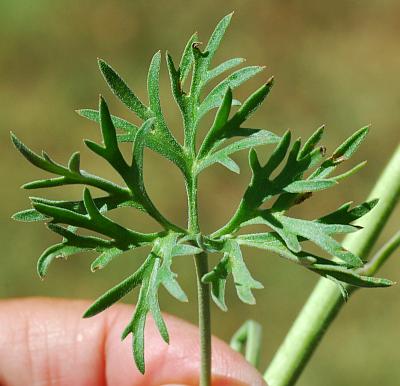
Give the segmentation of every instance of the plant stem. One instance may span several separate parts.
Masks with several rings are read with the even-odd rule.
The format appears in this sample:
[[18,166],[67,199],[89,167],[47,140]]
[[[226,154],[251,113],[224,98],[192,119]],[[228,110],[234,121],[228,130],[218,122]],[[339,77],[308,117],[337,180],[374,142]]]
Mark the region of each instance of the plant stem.
[[208,272],[208,261],[206,253],[201,253],[195,256],[197,280],[198,296],[198,315],[199,319],[200,341],[201,359],[200,382],[200,386],[211,386],[211,326],[210,303],[210,290],[209,285],[201,282],[201,278]]
[[[294,385],[327,329],[345,303],[337,286],[333,282],[321,278],[292,326],[265,373],[264,377],[270,386],[290,386]],[[372,191],[369,199],[379,198],[379,203],[370,213],[360,219],[357,224],[365,227],[360,231],[347,236],[342,244],[345,248],[366,259],[400,197],[400,147],[399,145],[393,156],[387,165]],[[345,288],[349,290],[349,294],[353,293],[353,288],[345,284]]]
[[[209,284],[206,284],[201,281],[202,277],[208,272],[208,258],[207,253],[203,252],[194,256],[196,269],[198,300],[198,311],[200,338],[200,356],[201,360],[200,371],[200,381],[199,386],[211,386],[211,360],[212,356],[211,345],[211,325],[210,302],[210,291]],[[198,234],[200,231],[198,219],[197,186],[197,179],[196,177],[192,180],[187,182],[188,202],[189,213],[188,226],[189,231],[193,234]]]

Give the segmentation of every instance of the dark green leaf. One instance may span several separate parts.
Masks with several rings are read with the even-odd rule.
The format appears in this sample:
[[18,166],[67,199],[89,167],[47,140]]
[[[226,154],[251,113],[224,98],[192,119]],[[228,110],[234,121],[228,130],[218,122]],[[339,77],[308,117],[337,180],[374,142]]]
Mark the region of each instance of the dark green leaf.
[[330,276],[342,282],[344,282],[354,286],[371,288],[378,287],[387,287],[393,285],[395,283],[387,279],[364,276],[358,274],[352,270],[342,267],[334,265],[316,264],[307,267],[307,268],[325,277]]
[[85,318],[91,317],[98,314],[112,305],[128,294],[130,292],[137,286],[140,284],[143,279],[143,272],[149,264],[149,261],[146,261],[138,271],[128,277],[120,283],[109,290],[95,301],[86,311],[83,316]]
[[54,259],[59,257],[64,258],[77,253],[83,252],[89,250],[86,248],[82,248],[74,246],[67,245],[63,243],[59,243],[61,244],[56,244],[46,249],[43,253],[39,258],[37,265],[37,271],[40,277],[43,278],[46,276],[49,266]]

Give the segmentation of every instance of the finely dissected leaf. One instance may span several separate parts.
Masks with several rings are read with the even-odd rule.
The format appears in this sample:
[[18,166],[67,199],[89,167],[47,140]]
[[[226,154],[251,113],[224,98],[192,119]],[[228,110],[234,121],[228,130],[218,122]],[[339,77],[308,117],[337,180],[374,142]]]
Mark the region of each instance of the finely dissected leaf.
[[216,140],[218,140],[228,120],[232,104],[232,91],[229,86],[226,90],[225,95],[219,108],[215,116],[214,122],[205,139],[204,140],[200,150],[199,151],[199,157],[201,157],[208,152],[209,149]]
[[258,109],[258,108],[263,102],[269,93],[273,85],[273,76],[267,82],[267,83],[262,86],[251,95],[242,105],[236,113],[230,122],[230,126],[239,127],[242,123],[246,121],[252,113]]
[[325,126],[321,126],[314,132],[306,142],[303,147],[299,153],[299,157],[301,158],[305,156],[311,152],[320,141],[322,138],[324,132]]
[[[146,138],[146,146],[165,157],[176,164],[181,170],[185,170],[185,162],[183,158],[182,151],[174,138],[170,135],[165,135],[166,130],[163,132],[158,132]],[[137,126],[121,118],[110,115],[114,128],[123,130],[126,134],[116,134],[117,140],[119,142],[134,142],[136,134],[139,129]],[[100,114],[98,110],[83,109],[85,110],[77,110],[78,114],[95,122],[100,123]]]
[[85,190],[84,199],[85,207],[89,215],[83,215],[70,210],[50,205],[39,203],[35,203],[33,204],[36,210],[45,215],[52,218],[54,223],[61,223],[79,227],[94,231],[114,239],[122,244],[130,243],[137,245],[144,243],[150,242],[157,236],[150,234],[143,234],[129,230],[112,221],[101,214],[92,199],[88,190]]
[[288,250],[284,243],[281,242],[275,233],[258,233],[238,236],[237,240],[239,244],[266,250],[273,252],[289,260],[325,277],[329,277],[354,286],[361,287],[383,287],[395,284],[389,280],[369,277],[360,275],[357,272],[337,263],[322,258],[306,252],[294,253]]
[[236,241],[232,240],[228,240],[225,244],[225,246],[223,250],[229,258],[230,268],[232,272],[237,293],[240,299],[244,302],[250,304],[255,304],[255,300],[252,293],[252,289],[259,289],[263,288],[262,284],[252,278],[243,260],[242,254],[239,246]]
[[220,157],[217,162],[222,165],[224,166],[231,171],[238,174],[240,173],[240,168],[235,161],[233,161],[230,157],[226,156],[227,157]]
[[158,282],[162,284],[173,297],[183,302],[187,302],[188,300],[186,295],[176,280],[177,275],[171,271],[172,259],[173,256],[200,253],[201,249],[189,245],[177,244],[178,234],[172,234],[160,241],[159,254],[162,257],[163,261],[160,268],[158,276]]
[[295,181],[286,186],[283,190],[289,193],[302,193],[318,191],[327,189],[335,185],[336,185],[336,181],[327,179],[314,179],[312,180],[303,180]]
[[307,268],[325,277],[329,276],[333,277],[338,280],[349,284],[354,286],[371,288],[376,287],[387,287],[393,285],[395,283],[387,279],[378,278],[366,276],[359,275],[355,272],[344,267],[332,265],[319,264],[315,264]]
[[24,222],[30,222],[43,221],[48,219],[49,218],[45,216],[34,209],[28,209],[26,210],[20,211],[11,216],[13,220]]
[[266,130],[262,130],[245,138],[239,140],[223,148],[212,153],[199,162],[196,171],[197,174],[201,172],[201,171],[217,162],[220,162],[226,159],[227,156],[236,152],[242,150],[250,148],[261,145],[278,143],[279,137]]
[[243,83],[263,70],[263,67],[257,66],[249,66],[238,70],[229,76],[217,85],[207,96],[204,100],[199,107],[198,114],[198,121],[209,111],[219,106],[224,96],[226,88],[230,87],[232,90],[239,86]]
[[147,314],[151,312],[160,333],[164,340],[168,342],[169,338],[166,326],[161,314],[158,302],[158,288],[162,284],[176,297],[180,300],[186,301],[186,296],[177,283],[174,275],[170,269],[173,248],[176,243],[178,236],[176,233],[172,233],[162,238],[157,239],[149,256],[146,260],[148,263],[142,274],[141,285],[138,302],[132,319],[122,334],[122,338],[125,338],[129,333],[133,333],[133,351],[136,364],[139,369],[143,374],[145,370],[144,355],[144,331]]
[[202,282],[211,284],[211,292],[212,298],[216,305],[223,311],[227,311],[227,307],[225,301],[225,292],[226,282],[227,278],[231,271],[229,264],[229,258],[225,255],[218,264],[214,267],[212,271],[203,276]]
[[76,233],[78,229],[77,227],[70,226],[66,227],[66,228],[56,224],[50,223],[46,225],[50,230],[62,236],[63,238],[63,242],[65,245],[89,249],[94,250],[100,250],[112,248],[115,244],[115,241],[105,239],[94,236],[87,236],[79,235]]
[[[360,228],[351,223],[369,212],[376,205],[376,199],[351,208],[351,202],[317,219],[297,219],[286,212],[318,192],[331,187],[360,169],[366,163],[361,163],[335,176],[330,176],[337,166],[352,156],[366,136],[368,128],[360,129],[327,157],[325,147],[317,144],[322,140],[323,127],[316,130],[302,147],[300,139],[291,143],[291,133],[287,132],[281,137],[262,129],[246,127],[245,122],[259,107],[270,92],[273,82],[272,77],[242,103],[234,98],[233,90],[262,70],[259,66],[242,67],[224,77],[208,89],[207,84],[245,61],[241,58],[229,59],[215,67],[210,66],[231,19],[231,14],[223,18],[215,29],[203,51],[196,33],[190,36],[177,67],[168,52],[166,58],[173,96],[181,112],[184,132],[183,144],[178,143],[169,128],[161,107],[160,94],[161,52],[156,52],[151,61],[147,77],[148,107],[144,104],[119,75],[103,60],[98,61],[101,71],[113,94],[143,121],[140,127],[110,113],[105,100],[100,97],[98,110],[88,109],[77,110],[78,114],[99,124],[102,136],[102,143],[85,140],[87,147],[105,160],[123,180],[123,187],[82,169],[80,152],[72,153],[66,166],[57,162],[44,152],[40,155],[32,151],[12,133],[11,138],[18,151],[32,164],[55,176],[27,183],[22,187],[31,189],[79,184],[85,186],[83,200],[61,201],[31,197],[33,208],[16,213],[12,218],[24,222],[45,221],[50,230],[61,237],[62,241],[46,249],[38,260],[38,273],[43,278],[54,259],[92,250],[98,254],[91,265],[92,271],[103,268],[123,253],[144,246],[151,246],[151,251],[138,270],[96,300],[83,316],[90,317],[106,309],[139,286],[138,300],[132,319],[122,334],[123,339],[132,332],[133,355],[138,369],[144,373],[144,333],[147,317],[150,312],[163,339],[168,343],[169,335],[158,302],[159,287],[164,287],[176,299],[184,302],[188,299],[178,282],[172,267],[174,257],[210,253],[222,254],[217,265],[200,279],[211,286],[212,299],[222,310],[226,310],[225,294],[226,280],[232,275],[238,297],[247,304],[255,304],[252,289],[262,288],[261,284],[252,277],[243,259],[241,246],[254,247],[274,253],[337,283],[345,298],[349,294],[344,284],[363,287],[384,287],[393,284],[390,280],[362,276],[356,268],[362,265],[361,259],[345,249],[332,237],[336,234],[354,232]],[[197,193],[197,174],[217,162],[237,174],[241,170],[231,157],[235,152],[248,148],[252,178],[236,211],[229,222],[211,235],[203,235],[198,224]],[[145,187],[143,159],[146,146],[174,163],[183,174],[188,196],[190,221],[186,230],[172,223],[155,206]],[[142,233],[125,227],[108,217],[107,211],[124,207],[138,209],[152,217],[164,230],[158,232]],[[217,107],[212,126],[200,145],[196,137],[203,116]],[[275,149],[265,163],[261,163],[254,148],[265,144],[276,144]],[[269,232],[236,235],[242,227],[261,223],[269,228]],[[322,249],[328,257],[317,256],[303,249],[310,241]],[[131,143],[132,152],[126,160],[120,148],[121,141]],[[93,198],[88,186],[103,190],[107,195]],[[191,78],[190,88],[184,83]],[[89,230],[96,235],[85,235]]]
[[41,169],[55,174],[62,174],[69,170],[53,162],[45,157],[46,156],[41,157],[32,151],[17,138],[16,135],[11,132],[11,138],[14,145],[19,152],[31,163]]
[[242,254],[238,243],[234,240],[225,240],[223,247],[220,251],[224,253],[224,256],[214,269],[203,277],[202,280],[205,283],[211,283],[212,287],[212,297],[216,304],[224,311],[227,309],[225,302],[225,288],[226,280],[229,274],[232,273],[237,293],[240,299],[247,304],[255,304],[255,300],[251,289],[259,289],[263,288],[262,284],[252,278],[243,260]]
[[179,166],[182,161],[179,159],[183,157],[181,146],[180,146],[172,135],[165,120],[161,107],[159,85],[159,78],[161,59],[161,53],[159,50],[153,57],[149,68],[147,85],[149,97],[149,102],[150,108],[156,118],[156,130],[163,142],[163,148],[169,148],[168,155],[165,151],[160,153],[165,155]]
[[124,80],[120,77],[116,71],[103,60],[99,59],[98,61],[99,67],[107,83],[114,94],[131,110],[136,113],[137,116],[142,119],[145,120],[149,118],[148,109],[139,99],[127,85]]
[[[138,129],[139,128],[135,125],[129,122],[124,119],[111,115],[111,117],[113,124],[115,128],[120,129],[124,131],[134,137],[134,135]],[[100,115],[98,110],[88,109],[81,109],[76,111],[79,115],[88,119],[95,122],[100,123]]]
[[182,55],[179,67],[179,78],[181,85],[184,84],[185,81],[190,72],[190,70],[193,64],[193,62],[192,47],[193,43],[197,41],[198,37],[197,33],[194,33],[190,38],[187,43],[185,47],[184,51]]
[[369,127],[363,127],[356,132],[351,136],[333,152],[332,156],[325,161],[312,175],[311,177],[317,177],[323,178],[327,176],[333,172],[340,163],[349,159],[359,147],[364,140],[369,131]]
[[112,248],[106,250],[99,256],[95,259],[91,265],[91,271],[93,272],[99,269],[103,268],[117,256],[118,256],[124,252],[124,250],[122,250],[116,247],[112,247]]
[[321,217],[318,221],[326,224],[348,224],[354,221],[368,213],[375,207],[379,200],[375,199],[363,203],[351,209],[350,209],[352,202],[347,203],[338,208],[337,210],[325,216]]
[[54,259],[60,257],[65,258],[71,255],[89,250],[87,248],[83,248],[67,245],[63,243],[59,243],[61,244],[56,244],[46,249],[39,258],[37,265],[37,271],[40,277],[43,278],[46,276],[49,266]]
[[242,58],[234,58],[226,61],[209,71],[208,71],[206,80],[205,81],[206,83],[211,80],[217,77],[227,71],[241,64],[246,60]]
[[199,248],[191,245],[183,244],[176,244],[172,249],[172,253],[171,251],[172,256],[176,256],[193,255],[198,254],[202,252],[202,249]]
[[141,283],[143,272],[149,263],[146,259],[146,261],[138,271],[128,277],[123,281],[108,291],[103,295],[96,300],[88,309],[84,314],[85,318],[91,317],[101,312],[115,303],[126,295]]
[[231,14],[226,15],[217,25],[210,38],[205,49],[209,54],[208,59],[210,62],[219,46],[228,26],[229,26],[233,13],[229,13]]

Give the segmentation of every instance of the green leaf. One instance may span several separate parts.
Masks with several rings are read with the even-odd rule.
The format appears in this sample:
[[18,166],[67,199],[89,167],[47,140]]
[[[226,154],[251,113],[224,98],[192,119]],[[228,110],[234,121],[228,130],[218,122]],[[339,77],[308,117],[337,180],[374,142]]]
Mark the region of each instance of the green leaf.
[[173,297],[182,302],[187,302],[188,300],[186,295],[176,280],[177,275],[171,271],[172,257],[177,255],[198,253],[202,252],[198,248],[187,245],[177,244],[178,234],[171,234],[163,239],[159,239],[158,254],[163,260],[158,275],[158,283],[162,284]]
[[318,191],[324,190],[329,188],[337,184],[336,180],[328,179],[314,179],[312,180],[303,180],[295,181],[286,186],[283,190],[290,193],[302,193]]
[[173,60],[170,54],[166,51],[166,56],[167,66],[169,74],[171,85],[171,89],[175,100],[181,111],[184,122],[188,120],[187,113],[187,106],[185,101],[183,97],[183,91],[181,85],[180,74],[179,70],[176,70]]
[[91,271],[93,272],[99,269],[102,269],[116,257],[123,253],[125,251],[113,246],[112,248],[106,250],[99,256],[95,259],[91,265]]
[[246,81],[260,72],[264,69],[264,67],[256,66],[249,66],[238,70],[230,75],[222,81],[208,94],[199,107],[198,113],[197,117],[198,121],[209,111],[214,108],[218,107],[220,105],[225,93],[225,91],[229,86],[232,90],[239,86]]
[[79,229],[76,227],[70,226],[65,228],[56,224],[49,223],[47,225],[48,229],[62,236],[63,238],[63,242],[65,245],[87,249],[94,250],[100,250],[112,248],[115,243],[114,241],[108,240],[94,236],[87,236],[79,235],[75,232]]
[[150,262],[146,260],[138,271],[128,277],[120,283],[109,290],[95,301],[86,311],[82,317],[87,318],[94,316],[103,311],[121,299],[134,289],[134,288],[140,284],[143,279],[143,273],[148,266]]
[[225,255],[217,265],[213,269],[213,270],[202,277],[202,282],[206,284],[211,284],[211,292],[212,298],[215,303],[222,311],[228,311],[225,301],[225,292],[226,282],[227,278],[231,272],[231,269],[229,263],[229,258]]
[[227,71],[241,64],[246,60],[242,58],[234,58],[226,61],[209,71],[208,71],[206,80],[205,81],[206,83],[217,77]]
[[[109,211],[114,209],[118,207],[131,207],[140,210],[144,211],[144,208],[134,201],[130,199],[129,195],[113,195],[102,197],[94,198],[95,205],[100,211],[100,208],[105,208],[105,211]],[[87,214],[86,208],[85,208],[83,200],[77,201],[50,200],[42,198],[36,197],[30,197],[31,203],[40,203],[57,207],[71,210],[80,214]]]
[[176,256],[193,255],[198,254],[202,252],[202,249],[199,248],[191,245],[183,244],[176,244],[172,249],[172,253],[171,251],[172,256]]
[[73,173],[80,174],[80,153],[78,152],[76,152],[71,155],[71,156],[68,163],[68,169]]
[[249,118],[252,113],[258,109],[258,108],[263,102],[269,93],[273,85],[273,76],[267,82],[267,83],[262,86],[251,95],[242,105],[231,120],[230,125],[234,127],[238,127]]
[[366,166],[367,162],[368,161],[363,161],[347,171],[343,173],[332,177],[331,179],[335,181],[339,181],[353,175],[365,166]]
[[230,157],[226,156],[227,157],[222,157],[218,159],[218,163],[224,166],[231,171],[238,174],[240,173],[240,168],[235,161],[233,161]]
[[339,158],[348,159],[351,157],[365,139],[367,135],[369,130],[369,126],[361,128],[357,131],[335,150],[332,156],[333,159],[337,161]]
[[363,203],[351,209],[350,208],[352,202],[347,203],[338,208],[337,210],[329,214],[318,219],[319,222],[327,224],[348,224],[354,221],[368,213],[377,205],[378,201],[379,200],[375,199]]
[[49,266],[55,258],[62,257],[60,258],[65,258],[69,256],[74,254],[83,252],[88,250],[87,248],[83,248],[67,245],[64,243],[59,243],[61,244],[56,244],[46,249],[39,258],[37,265],[37,271],[39,275],[42,279],[46,276]]
[[208,53],[208,61],[210,62],[219,46],[226,31],[226,30],[230,23],[233,13],[226,15],[217,25],[210,38],[205,49]]
[[344,142],[333,152],[332,156],[322,163],[322,165],[309,177],[312,178],[318,177],[323,178],[331,174],[336,168],[340,164],[345,161],[349,159],[359,147],[367,136],[370,127],[363,127],[356,132],[351,136]]
[[383,287],[392,285],[394,283],[386,279],[373,278],[360,275],[355,271],[335,262],[316,256],[310,253],[304,252],[294,253],[288,249],[279,239],[275,233],[258,233],[254,234],[241,235],[237,237],[237,242],[241,245],[262,249],[273,252],[295,263],[303,266],[312,271],[330,279],[335,279],[348,284],[359,287]]
[[198,40],[198,36],[195,32],[190,38],[187,43],[183,52],[180,63],[179,68],[179,78],[181,85],[184,84],[185,81],[190,72],[190,70],[193,64],[192,46],[194,42]]
[[316,262],[316,258],[311,254],[304,252],[300,252],[296,253],[292,252],[275,232],[270,232],[266,233],[261,233],[240,235],[236,237],[236,241],[241,245],[252,247],[269,251],[275,253],[284,258],[297,264],[307,266]]
[[305,156],[311,152],[320,141],[322,137],[324,132],[325,126],[322,126],[316,130],[305,143],[299,154],[299,158],[301,158]]
[[19,140],[15,134],[11,132],[11,138],[14,145],[19,152],[31,163],[41,169],[55,174],[63,174],[69,170],[57,164],[53,161],[47,158],[47,153],[46,156],[41,157],[31,150]]
[[[129,122],[124,119],[111,115],[111,117],[113,124],[115,128],[120,129],[128,133],[133,137],[138,129],[139,128],[135,125]],[[98,110],[88,109],[79,109],[81,110],[76,110],[76,111],[79,115],[88,119],[95,122],[100,123],[100,115]]]
[[48,217],[38,212],[37,210],[33,209],[28,209],[26,210],[20,211],[12,215],[12,219],[17,221],[24,222],[31,222],[44,221],[49,219]]
[[201,171],[217,162],[223,162],[227,156],[236,152],[242,150],[250,148],[261,145],[277,143],[279,141],[279,137],[266,130],[262,130],[243,139],[237,141],[221,149],[216,151],[203,159],[197,164],[196,174],[200,173]]
[[159,78],[161,59],[161,53],[159,50],[153,57],[149,68],[147,85],[149,97],[149,102],[151,111],[153,112],[157,120],[157,128],[160,133],[167,138],[170,143],[173,143],[174,147],[178,149],[178,153],[181,150],[179,146],[176,142],[169,129],[166,123],[161,107],[159,87]]
[[252,289],[262,289],[263,285],[257,281],[253,279],[244,262],[240,248],[237,242],[233,240],[227,240],[224,247],[223,251],[225,252],[229,259],[230,268],[232,272],[237,293],[240,299],[244,302],[248,304],[255,304],[255,299],[252,293]]
[[278,219],[286,229],[296,235],[301,236],[311,241],[332,255],[337,257],[348,264],[353,267],[360,267],[364,264],[361,259],[350,252],[343,249],[339,242],[330,237],[327,231],[316,222],[309,221],[291,218],[284,216],[279,216]]
[[225,95],[221,104],[217,112],[212,126],[204,140],[198,155],[199,159],[207,153],[215,141],[220,137],[223,130],[228,120],[231,108],[232,102],[232,91],[229,86],[226,90]]
[[338,280],[349,284],[358,287],[374,288],[379,287],[388,287],[395,284],[395,283],[387,279],[364,276],[358,274],[352,270],[342,267],[334,265],[315,264],[307,268],[325,277],[331,276]]
[[108,85],[114,94],[131,110],[136,113],[136,114],[140,119],[145,120],[149,118],[148,109],[139,99],[127,85],[124,80],[120,77],[116,71],[103,60],[99,59],[98,61],[99,67]]

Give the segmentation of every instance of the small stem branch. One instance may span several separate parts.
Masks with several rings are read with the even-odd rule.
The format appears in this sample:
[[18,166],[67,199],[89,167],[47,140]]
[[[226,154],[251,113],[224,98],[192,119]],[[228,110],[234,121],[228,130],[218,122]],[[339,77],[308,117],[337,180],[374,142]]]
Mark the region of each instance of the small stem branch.
[[[320,280],[292,326],[265,373],[264,377],[270,386],[293,386],[328,328],[339,312],[344,303],[341,293],[335,284],[325,278]],[[361,231],[348,235],[343,244],[345,248],[366,259],[400,197],[400,146],[399,146],[383,172],[371,193],[370,198],[379,198],[379,203],[370,213],[360,219],[357,224],[365,227]],[[350,289],[349,294],[353,293],[348,285],[344,286]]]
[[371,276],[375,274],[379,269],[388,259],[395,250],[400,247],[400,231],[398,231],[373,257],[359,272],[367,276]]
[[262,328],[260,324],[252,320],[247,320],[233,336],[230,342],[230,347],[234,350],[241,353],[245,356],[246,360],[256,368],[258,367],[260,355],[261,348],[262,334]]
[[[198,311],[200,338],[200,352],[201,356],[200,381],[199,386],[211,386],[211,361],[212,357],[211,344],[211,325],[210,302],[210,291],[209,284],[206,284],[201,281],[202,277],[208,272],[208,258],[207,253],[204,252],[194,256],[196,269],[198,300]],[[189,210],[188,219],[188,227],[190,233],[197,234],[200,232],[198,217],[197,190],[197,177],[191,180],[187,180],[188,206]]]

